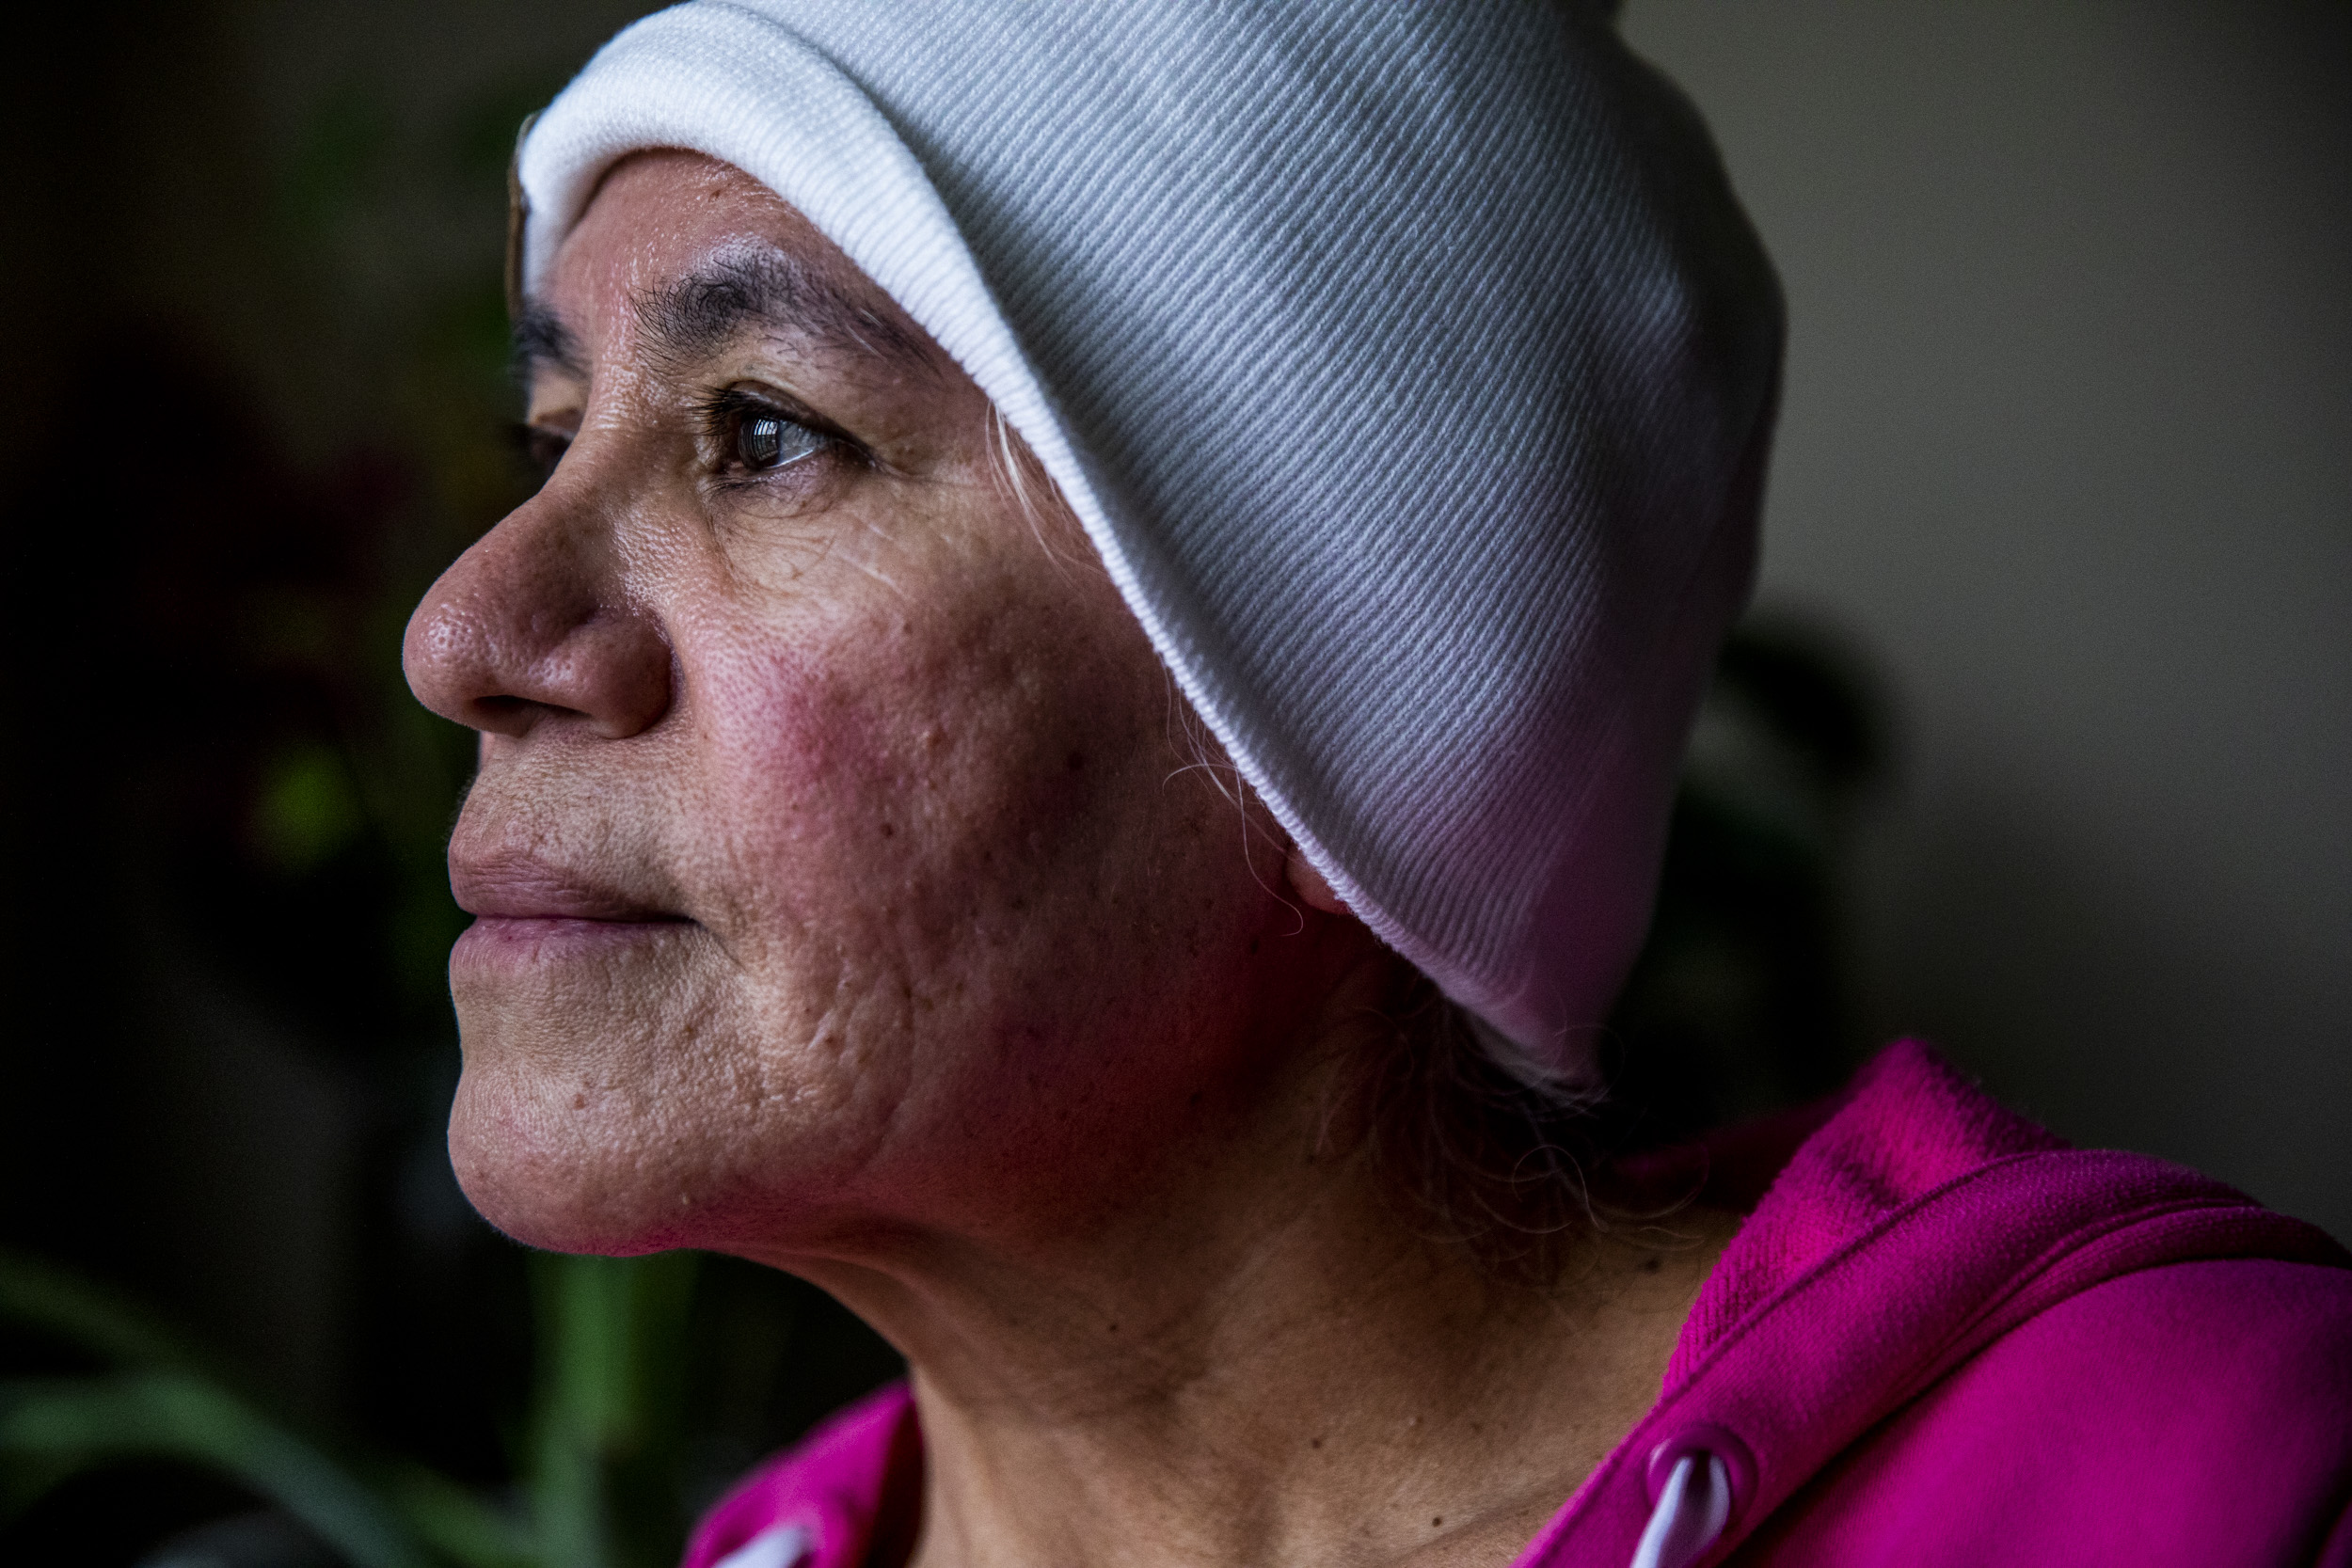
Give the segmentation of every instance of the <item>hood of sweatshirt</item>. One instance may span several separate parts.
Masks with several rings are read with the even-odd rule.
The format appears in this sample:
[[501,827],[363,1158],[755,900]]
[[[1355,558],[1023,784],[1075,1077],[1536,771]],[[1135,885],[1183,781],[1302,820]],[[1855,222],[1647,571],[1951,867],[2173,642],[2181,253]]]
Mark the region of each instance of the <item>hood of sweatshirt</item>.
[[[1520,1554],[1519,1568],[1748,1562],[1980,1561],[2352,1562],[2352,1257],[2325,1234],[2190,1170],[2137,1155],[2075,1149],[1994,1103],[1922,1045],[1903,1041],[1879,1055],[1829,1107],[1717,1143],[1703,1196],[1750,1212],[1693,1304],[1654,1406]],[[845,1414],[723,1498],[694,1534],[685,1568],[858,1568],[911,1536],[922,1463],[911,1400],[894,1387]]]
[[[1891,1046],[1859,1074],[1827,1120],[1781,1165],[1694,1302],[1653,1408],[1521,1555],[1522,1568],[1634,1561],[1677,1457],[1716,1456],[1729,1494],[1711,1536],[1679,1554],[1661,1541],[1658,1564],[1723,1561],[2115,1561],[2099,1542],[2134,1543],[2153,1518],[2143,1495],[2214,1466],[2217,1432],[2189,1446],[2115,1397],[2117,1383],[2154,1384],[2192,1427],[2224,1418],[2217,1394],[2250,1405],[2284,1479],[2264,1528],[2302,1546],[2342,1514],[2352,1476],[2352,1257],[2324,1233],[2188,1169],[2135,1154],[2077,1149],[2004,1109],[1916,1041]],[[2327,1391],[2303,1413],[2281,1408],[2277,1374],[2172,1354],[2218,1327],[2242,1332],[2243,1294],[2263,1293],[2264,1349],[2314,1354],[2278,1370]],[[2129,1278],[2145,1285],[2185,1263],[2290,1265],[2283,1303],[2270,1266],[2196,1275],[2186,1303],[2129,1289],[2058,1337],[2018,1336],[2030,1323]],[[2151,1561],[2290,1561],[2254,1544],[2249,1490],[2216,1516],[2240,1542],[2225,1558],[2173,1537]],[[2035,1418],[2051,1389],[2077,1389],[2111,1400],[2090,1444]],[[1770,1133],[1735,1143],[1708,1196],[1737,1200]],[[1866,1462],[1886,1447],[1906,1450],[1934,1483]],[[2046,1484],[2018,1487],[2020,1462]],[[1804,1549],[1777,1549],[1818,1525]],[[1966,1400],[1940,1399],[1964,1375]],[[2186,1321],[2142,1325],[2152,1312]],[[1841,1528],[1867,1515],[1878,1528]]]

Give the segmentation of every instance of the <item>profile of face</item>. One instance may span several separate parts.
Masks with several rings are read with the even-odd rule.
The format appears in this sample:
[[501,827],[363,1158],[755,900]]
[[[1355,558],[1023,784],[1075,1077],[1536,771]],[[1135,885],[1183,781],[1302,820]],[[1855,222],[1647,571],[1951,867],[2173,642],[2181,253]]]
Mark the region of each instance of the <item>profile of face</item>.
[[659,151],[619,165],[559,250],[522,336],[532,358],[528,423],[554,464],[544,487],[456,562],[415,612],[405,649],[409,682],[428,706],[480,732],[479,770],[450,844],[456,897],[476,918],[451,960],[465,1057],[450,1145],[469,1196],[510,1234],[555,1249],[625,1253],[689,1243],[783,1260],[868,1252],[880,1238],[979,1230],[1081,1231],[1136,1194],[1179,1179],[1189,1143],[1247,1123],[1273,1075],[1306,1070],[1291,1047],[1371,939],[1288,893],[1279,828],[1190,753],[1170,679],[1079,531],[1032,468],[1026,504],[985,396],[893,302],[765,186],[707,157]]

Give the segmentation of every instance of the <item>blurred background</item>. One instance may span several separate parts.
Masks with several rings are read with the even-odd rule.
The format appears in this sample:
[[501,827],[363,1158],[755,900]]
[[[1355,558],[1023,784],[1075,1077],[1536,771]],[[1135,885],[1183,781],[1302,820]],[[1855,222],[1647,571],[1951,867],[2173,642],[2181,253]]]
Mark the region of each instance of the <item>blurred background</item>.
[[[0,505],[16,588],[0,628],[17,713],[6,768],[8,1022],[0,1044],[0,1550],[8,1563],[662,1562],[717,1486],[893,1369],[891,1354],[814,1291],[722,1259],[611,1264],[531,1258],[487,1230],[455,1190],[439,1140],[457,1062],[440,966],[456,929],[440,849],[470,748],[406,699],[396,653],[407,610],[446,562],[520,498],[500,270],[512,135],[636,5],[131,1],[24,13],[0,66],[8,155],[0,313]],[[2187,0],[1628,0],[1625,29],[1705,110],[1788,286],[1793,339],[1757,609],[1726,657],[1692,752],[1656,932],[1618,1019],[1625,1082],[1655,1138],[1784,1104],[1831,1085],[1877,1040],[1915,1031],[2066,1136],[2182,1159],[2352,1236],[2352,5]]]
[[1700,103],[1787,283],[1791,326],[1786,401],[1772,480],[1758,610],[1837,627],[1876,674],[1897,721],[1893,788],[1854,849],[1848,953],[1865,1035],[1923,1032],[2005,1097],[2080,1143],[2137,1148],[2199,1165],[2280,1208],[2352,1236],[2352,5],[2164,1],[1628,0],[1625,30]]

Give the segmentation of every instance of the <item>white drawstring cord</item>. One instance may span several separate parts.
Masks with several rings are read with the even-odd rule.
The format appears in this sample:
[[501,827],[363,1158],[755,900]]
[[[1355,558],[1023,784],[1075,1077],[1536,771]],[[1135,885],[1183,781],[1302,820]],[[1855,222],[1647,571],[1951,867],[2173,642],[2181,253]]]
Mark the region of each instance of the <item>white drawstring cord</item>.
[[1629,1568],[1686,1568],[1697,1561],[1721,1535],[1730,1516],[1731,1478],[1723,1459],[1714,1453],[1694,1451],[1682,1453],[1676,1460],[1632,1558]]
[[812,1534],[806,1527],[795,1524],[772,1526],[752,1538],[716,1564],[713,1568],[791,1568],[804,1558],[813,1544]]

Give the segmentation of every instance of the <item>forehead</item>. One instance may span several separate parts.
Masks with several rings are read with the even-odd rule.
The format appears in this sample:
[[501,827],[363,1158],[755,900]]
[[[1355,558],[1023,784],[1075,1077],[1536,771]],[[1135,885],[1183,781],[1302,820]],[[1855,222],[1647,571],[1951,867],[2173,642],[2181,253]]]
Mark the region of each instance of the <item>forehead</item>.
[[661,358],[687,362],[715,351],[747,331],[798,338],[805,346],[896,361],[903,368],[938,369],[945,359],[923,330],[803,215],[761,183],[730,166],[699,153],[667,150],[634,154],[610,170],[556,253],[543,294],[532,299],[517,328],[518,347],[533,365],[648,350]]

